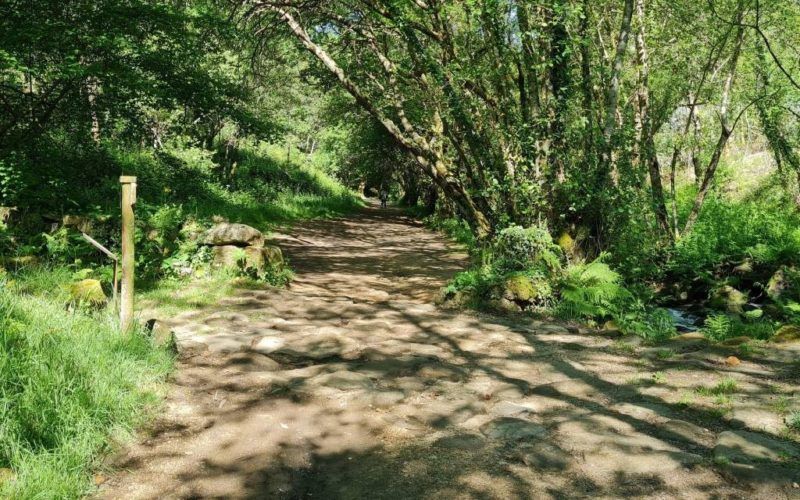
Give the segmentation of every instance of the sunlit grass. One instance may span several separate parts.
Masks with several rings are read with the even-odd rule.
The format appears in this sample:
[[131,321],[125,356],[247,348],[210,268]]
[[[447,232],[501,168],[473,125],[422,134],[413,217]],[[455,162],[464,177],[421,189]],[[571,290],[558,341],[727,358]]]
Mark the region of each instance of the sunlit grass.
[[[123,336],[117,329],[112,318],[105,312],[67,312],[59,298],[60,292],[35,295],[17,293],[0,283],[0,468],[11,468],[14,479],[0,484],[0,498],[77,498],[87,493],[91,484],[89,474],[103,452],[129,435],[132,429],[144,421],[158,401],[161,383],[171,367],[171,354],[154,347],[142,331]],[[47,281],[44,273],[18,286],[35,290]]]

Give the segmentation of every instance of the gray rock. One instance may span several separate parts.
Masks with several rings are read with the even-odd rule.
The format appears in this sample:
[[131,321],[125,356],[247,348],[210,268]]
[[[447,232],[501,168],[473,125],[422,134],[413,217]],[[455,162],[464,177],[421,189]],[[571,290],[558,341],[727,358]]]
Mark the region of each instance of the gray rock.
[[204,244],[214,246],[221,246],[232,245],[241,247],[254,246],[259,247],[264,245],[264,237],[262,233],[253,227],[243,224],[222,222],[217,224],[206,233],[203,242]]
[[165,322],[155,319],[147,322],[150,327],[153,344],[160,347],[165,346],[174,346],[176,343],[173,327]]
[[678,437],[695,444],[701,444],[710,441],[713,437],[713,433],[708,430],[686,421],[674,419],[668,421],[661,425],[661,429],[667,433],[667,438]]
[[266,355],[272,354],[280,349],[285,345],[285,341],[283,339],[276,337],[262,337],[254,342],[251,346],[251,350],[258,353]]
[[284,260],[280,248],[273,246],[254,246],[240,247],[235,245],[213,246],[213,259],[212,263],[215,267],[222,268],[238,268],[253,269],[261,273],[269,267],[279,268],[283,266]]
[[734,314],[742,314],[743,308],[747,303],[749,299],[747,294],[729,285],[725,285],[713,291],[712,295],[709,301],[709,305],[713,308],[727,311]]
[[508,401],[500,401],[491,408],[490,413],[495,416],[502,417],[514,417],[527,415],[536,412],[532,406],[519,404]]
[[521,312],[521,307],[516,303],[505,298],[490,300],[487,304],[490,308],[500,312],[507,313],[512,313]]
[[714,455],[716,459],[721,460],[727,459],[736,462],[780,461],[789,458],[800,458],[800,450],[797,445],[769,438],[756,433],[744,431],[724,431],[719,434],[714,449]]
[[367,389],[373,386],[372,381],[365,375],[360,373],[344,370],[340,370],[335,372],[314,377],[309,382],[312,386],[317,384],[327,387],[344,391],[358,389]]
[[547,429],[541,425],[528,421],[516,418],[504,417],[490,421],[479,428],[485,436],[491,439],[498,439],[512,441],[517,441],[540,438],[544,437],[547,433]]

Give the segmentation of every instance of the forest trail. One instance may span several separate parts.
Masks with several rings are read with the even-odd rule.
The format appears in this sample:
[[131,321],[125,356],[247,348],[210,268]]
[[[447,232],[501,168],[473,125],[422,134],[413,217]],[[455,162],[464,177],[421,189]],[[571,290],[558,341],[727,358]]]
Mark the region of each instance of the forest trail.
[[[142,441],[120,452],[112,462],[118,472],[100,487],[100,498],[306,498],[337,499],[654,497],[659,498],[786,498],[797,496],[798,471],[773,450],[787,444],[763,430],[737,431],[704,413],[676,402],[684,389],[731,375],[745,392],[771,376],[780,381],[786,366],[778,362],[755,366],[747,361],[733,371],[702,361],[690,344],[677,347],[679,361],[647,356],[647,347],[622,348],[620,342],[595,335],[578,334],[560,324],[438,309],[432,302],[439,287],[466,264],[467,256],[452,244],[396,211],[371,208],[351,217],[302,223],[279,241],[298,274],[289,289],[244,290],[214,306],[171,318],[182,354],[164,410]],[[672,364],[689,364],[664,381],[657,376]],[[713,460],[721,450],[730,458]]]

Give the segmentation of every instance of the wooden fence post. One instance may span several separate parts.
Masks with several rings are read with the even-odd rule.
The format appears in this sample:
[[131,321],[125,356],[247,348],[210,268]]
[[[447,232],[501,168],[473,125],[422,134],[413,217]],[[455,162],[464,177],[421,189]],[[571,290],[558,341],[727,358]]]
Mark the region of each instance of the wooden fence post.
[[135,272],[134,243],[134,213],[133,208],[136,202],[136,176],[121,176],[120,181],[122,189],[121,200],[122,224],[121,288],[120,299],[120,327],[123,332],[127,332],[133,324],[134,302],[134,276]]

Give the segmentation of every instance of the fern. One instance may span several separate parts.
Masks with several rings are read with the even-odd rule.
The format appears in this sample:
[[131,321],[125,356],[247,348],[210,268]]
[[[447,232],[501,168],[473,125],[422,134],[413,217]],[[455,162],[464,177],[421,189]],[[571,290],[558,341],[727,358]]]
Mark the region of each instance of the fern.
[[620,275],[609,267],[603,260],[607,258],[607,254],[601,254],[597,259],[589,263],[579,264],[568,267],[561,282],[561,301],[559,305],[559,312],[564,316],[571,318],[586,318],[591,319],[609,317],[619,310],[618,304],[622,299],[627,300],[632,298],[629,292],[620,285]]

